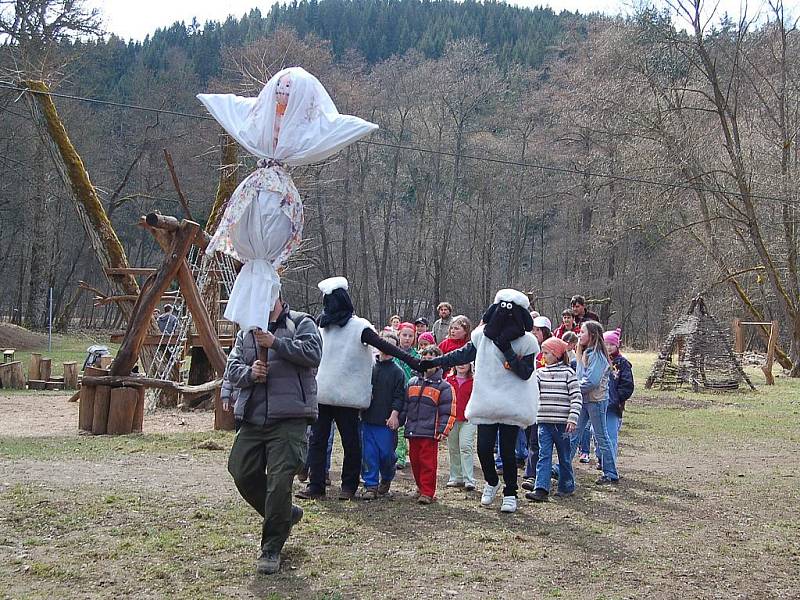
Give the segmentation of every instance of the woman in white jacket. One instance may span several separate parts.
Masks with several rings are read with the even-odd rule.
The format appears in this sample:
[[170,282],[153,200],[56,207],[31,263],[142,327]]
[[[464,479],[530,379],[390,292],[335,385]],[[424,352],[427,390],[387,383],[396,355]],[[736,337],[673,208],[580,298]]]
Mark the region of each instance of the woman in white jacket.
[[473,392],[465,414],[468,421],[478,426],[478,455],[486,482],[481,500],[482,505],[488,507],[492,504],[501,485],[494,462],[493,451],[496,437],[499,433],[504,485],[501,512],[513,513],[517,509],[517,472],[515,445],[519,428],[525,428],[534,423],[538,406],[538,386],[532,377],[539,348],[537,340],[530,332],[533,322],[529,312],[529,301],[526,295],[514,289],[504,289],[497,292],[493,303],[483,315],[482,324],[472,332],[471,341],[461,348],[436,359],[420,361],[423,370],[434,366],[446,368],[475,361],[475,371]]

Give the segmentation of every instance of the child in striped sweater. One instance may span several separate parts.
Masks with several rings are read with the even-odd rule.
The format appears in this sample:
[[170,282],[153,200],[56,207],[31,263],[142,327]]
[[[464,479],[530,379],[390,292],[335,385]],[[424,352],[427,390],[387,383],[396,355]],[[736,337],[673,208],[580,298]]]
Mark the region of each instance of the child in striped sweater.
[[536,502],[544,502],[548,501],[552,464],[553,445],[555,446],[559,461],[558,494],[564,496],[572,495],[575,488],[574,474],[570,457],[570,436],[574,431],[580,415],[582,404],[582,397],[578,380],[574,371],[569,365],[567,354],[567,343],[555,336],[543,341],[542,350],[545,366],[534,372],[539,386],[540,398],[537,415],[539,450],[534,490],[525,494],[526,499]]

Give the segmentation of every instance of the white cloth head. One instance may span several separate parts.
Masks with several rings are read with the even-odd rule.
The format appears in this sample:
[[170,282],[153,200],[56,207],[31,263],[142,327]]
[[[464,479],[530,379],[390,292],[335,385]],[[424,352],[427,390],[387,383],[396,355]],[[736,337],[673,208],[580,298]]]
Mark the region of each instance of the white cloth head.
[[[226,131],[247,151],[260,158],[274,159],[291,166],[304,165],[322,161],[341,149],[377,129],[377,125],[356,117],[340,114],[323,85],[312,75],[300,67],[292,67],[276,73],[268,82],[256,98],[249,98],[228,94],[200,94],[196,96]],[[276,91],[280,78],[286,75],[291,81],[289,100],[281,121],[277,147],[273,140],[277,103]]]
[[510,288],[498,290],[495,296],[494,303],[496,304],[502,301],[514,303],[525,309],[529,309],[530,302],[527,296],[523,293],[517,290]]

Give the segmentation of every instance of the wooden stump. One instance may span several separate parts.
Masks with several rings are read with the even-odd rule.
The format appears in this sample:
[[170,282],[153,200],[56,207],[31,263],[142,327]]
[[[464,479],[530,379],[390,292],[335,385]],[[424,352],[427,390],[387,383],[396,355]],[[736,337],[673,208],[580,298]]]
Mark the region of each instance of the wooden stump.
[[138,397],[138,392],[136,388],[130,387],[120,387],[118,388],[112,388],[110,392],[110,401],[108,417],[107,434],[114,435],[131,434]]
[[63,390],[63,382],[53,381],[46,381],[45,384],[45,390],[59,391]]
[[142,433],[143,429],[143,421],[146,387],[140,386],[136,388],[133,388],[137,390],[137,399],[136,408],[134,413],[132,431],[134,433]]
[[41,353],[32,353],[30,357],[29,369],[28,376],[28,380],[41,380],[40,371],[40,367]]
[[78,385],[78,371],[77,362],[72,361],[63,363],[63,371],[64,375],[63,380],[65,389],[77,389]]
[[39,365],[39,377],[37,378],[46,382],[50,380],[50,377],[52,373],[52,360],[49,358],[41,358]]
[[21,361],[13,361],[15,362],[5,363],[0,365],[0,387],[7,389],[25,389],[25,381],[22,363]]
[[97,386],[95,394],[92,427],[91,432],[96,435],[101,435],[107,432],[111,388],[108,386]]
[[15,362],[15,348],[8,348],[3,350],[3,362],[8,363]]
[[38,380],[28,379],[28,388],[32,390],[45,390],[47,382],[43,380]]
[[[97,387],[92,385],[82,384],[80,391],[79,420],[78,426],[80,431],[92,432],[93,427],[94,409],[96,391]],[[106,375],[108,371],[93,367],[87,367],[85,370],[85,375],[90,375],[99,376]]]
[[114,358],[111,356],[103,356],[99,357],[99,362],[98,366],[103,369],[109,369]]
[[227,411],[223,411],[220,395],[220,389],[217,389],[215,393],[214,402],[214,429],[216,430],[231,431],[235,429],[233,410]]

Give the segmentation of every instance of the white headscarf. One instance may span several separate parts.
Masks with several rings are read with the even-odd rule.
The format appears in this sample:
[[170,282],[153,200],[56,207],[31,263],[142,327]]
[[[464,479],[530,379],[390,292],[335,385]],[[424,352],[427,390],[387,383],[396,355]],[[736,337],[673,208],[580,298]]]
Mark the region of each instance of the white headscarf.
[[[260,158],[259,168],[242,181],[232,195],[217,229],[206,251],[210,255],[217,251],[224,252],[245,263],[236,280],[225,311],[226,318],[237,323],[244,330],[259,328],[266,331],[269,323],[268,316],[280,292],[280,280],[277,271],[302,242],[303,216],[302,200],[285,166],[298,166],[321,161],[376,129],[378,126],[353,116],[340,115],[326,90],[318,80],[302,68],[295,67],[280,71],[270,79],[257,98],[245,98],[230,94],[198,94],[198,98],[226,131],[246,150]],[[289,96],[280,123],[277,147],[274,142],[279,82],[282,90],[289,87]]]
[[[247,151],[260,158],[277,160],[289,166],[300,166],[322,161],[341,149],[377,129],[377,125],[353,116],[340,114],[323,85],[312,75],[300,67],[292,67],[281,71],[274,75],[256,98],[247,98],[229,94],[200,94],[196,96],[226,131]],[[287,74],[291,81],[291,90],[287,107],[282,119],[280,136],[276,148],[273,142],[273,135],[277,101],[276,92],[279,80]]]

